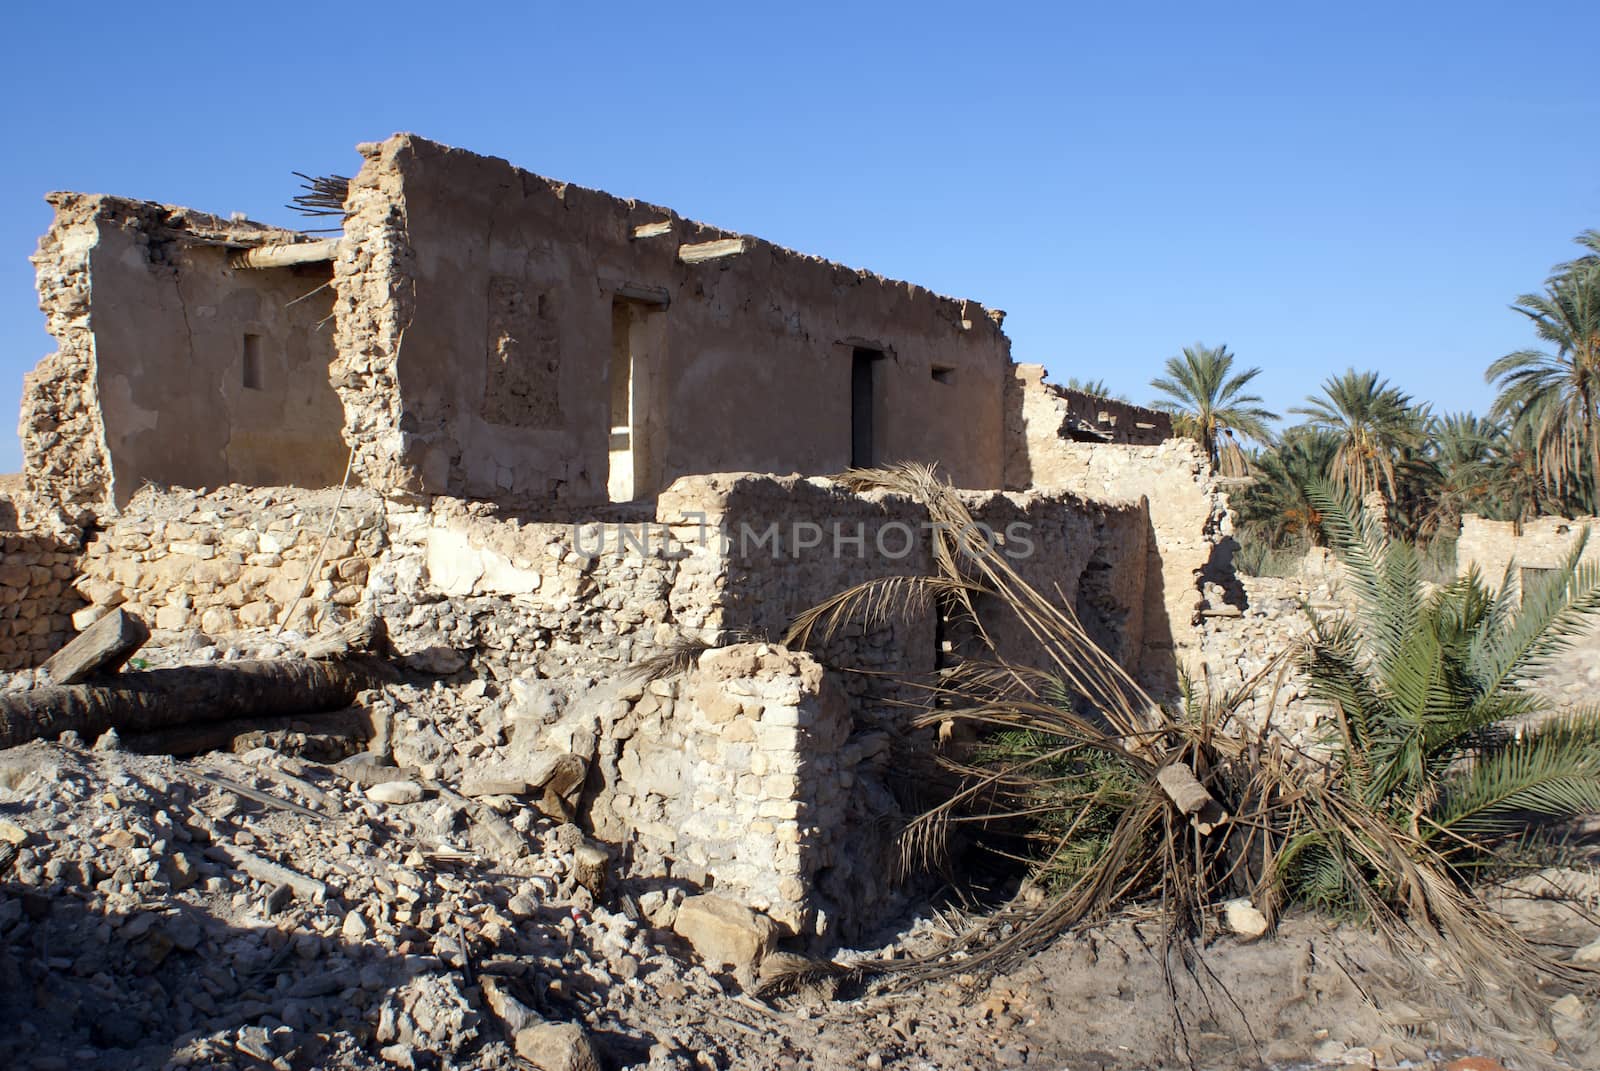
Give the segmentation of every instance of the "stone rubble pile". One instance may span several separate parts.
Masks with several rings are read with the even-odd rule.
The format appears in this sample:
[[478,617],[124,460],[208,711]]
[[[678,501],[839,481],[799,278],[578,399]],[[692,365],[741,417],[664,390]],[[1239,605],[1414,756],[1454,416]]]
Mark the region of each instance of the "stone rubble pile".
[[[480,679],[453,685],[417,678],[363,694],[361,703],[374,737],[341,761],[312,761],[313,716],[299,732],[237,740],[236,749],[265,738],[278,746],[177,758],[133,753],[114,730],[91,742],[71,734],[0,752],[0,839],[16,851],[0,883],[0,1014],[19,1028],[0,1039],[0,1065],[45,1069],[159,1067],[398,1068],[590,1067],[799,1067],[811,1046],[834,1047],[803,1007],[790,1019],[742,997],[783,931],[770,918],[720,893],[704,869],[689,866],[681,879],[590,840],[567,818],[586,771],[548,762],[549,740],[585,733],[567,711],[593,678],[548,682],[531,676],[508,688]],[[254,631],[232,635],[220,646],[198,632],[140,653],[154,667],[286,653],[303,638]],[[919,1053],[904,1021],[893,1020],[874,1051]],[[543,746],[512,746],[530,716]],[[7,688],[32,686],[32,672],[15,674]]]
[[595,849],[574,826],[552,820],[514,796],[467,797],[410,769],[377,765],[367,753],[343,765],[322,765],[262,748],[240,755],[213,753],[189,761],[127,753],[112,731],[88,750],[80,742],[36,743],[0,755],[1,836],[19,848],[0,894],[0,996],[17,1031],[0,1040],[0,1064],[7,1066],[275,1066],[512,1066],[511,1050],[474,989],[482,977],[495,977],[548,1019],[617,1034],[624,1051],[659,1049],[650,1067],[691,1067],[698,1052],[717,1053],[716,1040],[695,1032],[650,1034],[621,1020],[634,1005],[690,996],[721,998],[724,985],[703,968],[680,962],[681,946],[651,925],[669,926],[687,890],[670,882],[597,901],[606,869],[593,873]]

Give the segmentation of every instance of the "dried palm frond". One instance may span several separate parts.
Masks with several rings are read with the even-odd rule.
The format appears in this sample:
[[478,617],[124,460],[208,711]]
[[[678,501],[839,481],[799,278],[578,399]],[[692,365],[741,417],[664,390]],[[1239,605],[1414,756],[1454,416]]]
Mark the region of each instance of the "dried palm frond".
[[692,636],[677,636],[664,645],[659,651],[635,662],[622,673],[621,678],[631,684],[646,684],[681,676],[697,666],[700,658],[706,651],[738,643],[765,641],[767,637],[750,632],[739,630],[724,635],[721,643],[714,643]]
[[[1154,911],[1165,923],[1168,969],[1206,979],[1198,940],[1218,929],[1221,902],[1245,896],[1272,922],[1291,901],[1367,919],[1412,973],[1422,999],[1461,1011],[1480,1036],[1531,1037],[1546,1020],[1542,983],[1592,992],[1596,971],[1553,959],[1491,911],[1469,882],[1514,817],[1600,811],[1600,719],[1592,711],[1513,735],[1501,726],[1538,708],[1538,699],[1514,682],[1564,648],[1600,604],[1600,568],[1581,563],[1581,545],[1556,573],[1516,600],[1470,576],[1431,592],[1423,586],[1416,553],[1334,491],[1312,492],[1358,601],[1357,617],[1313,618],[1310,634],[1236,689],[1200,691],[1186,679],[1177,706],[1158,704],[1089,636],[1063,598],[1042,595],[984,538],[958,494],[924,465],[845,474],[849,487],[912,496],[933,519],[933,578],[887,577],[844,592],[798,619],[787,640],[804,645],[860,617],[922,610],[931,603],[972,618],[981,651],[924,684],[913,729],[960,722],[973,728],[978,744],[964,754],[939,753],[935,760],[956,779],[949,793],[906,824],[900,862],[908,869],[944,864],[955,829],[975,831],[981,848],[1029,863],[1032,890],[993,912],[932,956],[858,964],[896,984],[1007,971],[1055,939],[1122,910]],[[1289,669],[1298,668],[1314,697],[1332,710],[1332,751],[1302,752],[1272,729],[1274,709]],[[997,653],[975,611],[981,594],[986,613],[1005,612],[1038,645],[1039,663],[1020,666]],[[1160,774],[1176,765],[1227,817],[1203,821],[1164,789]],[[1265,718],[1249,725],[1238,712],[1270,687]],[[1534,1063],[1548,1054],[1518,1047]]]

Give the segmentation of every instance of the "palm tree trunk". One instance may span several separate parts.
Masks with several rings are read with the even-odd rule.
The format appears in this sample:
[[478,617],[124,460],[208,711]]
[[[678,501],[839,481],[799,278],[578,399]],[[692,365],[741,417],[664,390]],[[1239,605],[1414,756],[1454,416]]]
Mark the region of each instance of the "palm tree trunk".
[[1600,514],[1600,438],[1597,438],[1594,420],[1594,405],[1590,390],[1586,386],[1580,390],[1584,411],[1584,433],[1589,452],[1589,458],[1591,466],[1590,478],[1591,498],[1587,506],[1591,514]]
[[112,727],[122,732],[149,732],[179,726],[247,717],[268,718],[336,710],[350,705],[359,691],[376,683],[380,661],[362,657],[327,661],[308,659],[247,661],[120,674],[109,683],[54,686],[0,696],[0,749],[36,740],[52,738],[70,730],[90,741]]

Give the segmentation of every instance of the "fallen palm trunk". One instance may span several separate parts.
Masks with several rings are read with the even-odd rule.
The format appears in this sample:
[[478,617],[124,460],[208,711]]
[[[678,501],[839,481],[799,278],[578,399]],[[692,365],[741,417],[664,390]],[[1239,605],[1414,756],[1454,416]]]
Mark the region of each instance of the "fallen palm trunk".
[[109,729],[144,733],[241,718],[264,719],[338,710],[350,706],[359,692],[378,682],[381,663],[371,657],[332,661],[304,659],[235,662],[127,673],[106,684],[51,686],[0,697],[0,749],[75,731],[89,741]]
[[209,751],[240,751],[259,742],[274,746],[273,740],[286,738],[300,740],[301,750],[314,750],[318,744],[326,751],[338,743],[345,746],[339,757],[355,751],[373,736],[370,716],[366,711],[357,708],[326,713],[305,712],[281,718],[250,717],[241,719],[184,724],[147,733],[133,732],[124,735],[124,744],[136,753],[187,756]]

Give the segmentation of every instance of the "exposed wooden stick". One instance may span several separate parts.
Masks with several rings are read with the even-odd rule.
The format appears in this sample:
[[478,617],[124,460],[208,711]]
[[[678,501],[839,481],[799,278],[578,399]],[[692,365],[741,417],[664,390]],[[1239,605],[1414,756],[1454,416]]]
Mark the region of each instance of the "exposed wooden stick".
[[199,774],[197,778],[220,789],[270,807],[312,818],[326,818],[328,814],[307,807],[297,802],[288,800],[220,776]]
[[143,621],[119,607],[112,610],[71,640],[43,664],[52,683],[67,685],[78,683],[95,675],[115,673],[150,637],[149,629]]
[[1189,766],[1177,763],[1162,767],[1157,773],[1156,780],[1181,813],[1188,816],[1202,835],[1207,835],[1215,829],[1228,821],[1229,815],[1196,778]]
[[209,856],[221,856],[220,861],[229,862],[255,879],[271,884],[286,886],[302,899],[321,902],[327,899],[328,888],[325,883],[305,876],[231,844],[219,843],[206,851]]
[[235,269],[264,269],[330,261],[336,256],[340,239],[323,239],[308,242],[264,245],[238,251],[229,257],[229,266]]
[[742,238],[729,238],[700,243],[684,244],[679,247],[678,258],[681,263],[694,264],[741,254],[746,251],[746,241]]
[[1187,765],[1173,764],[1164,767],[1157,772],[1157,781],[1182,814],[1191,815],[1201,810],[1213,797],[1200,783]]

